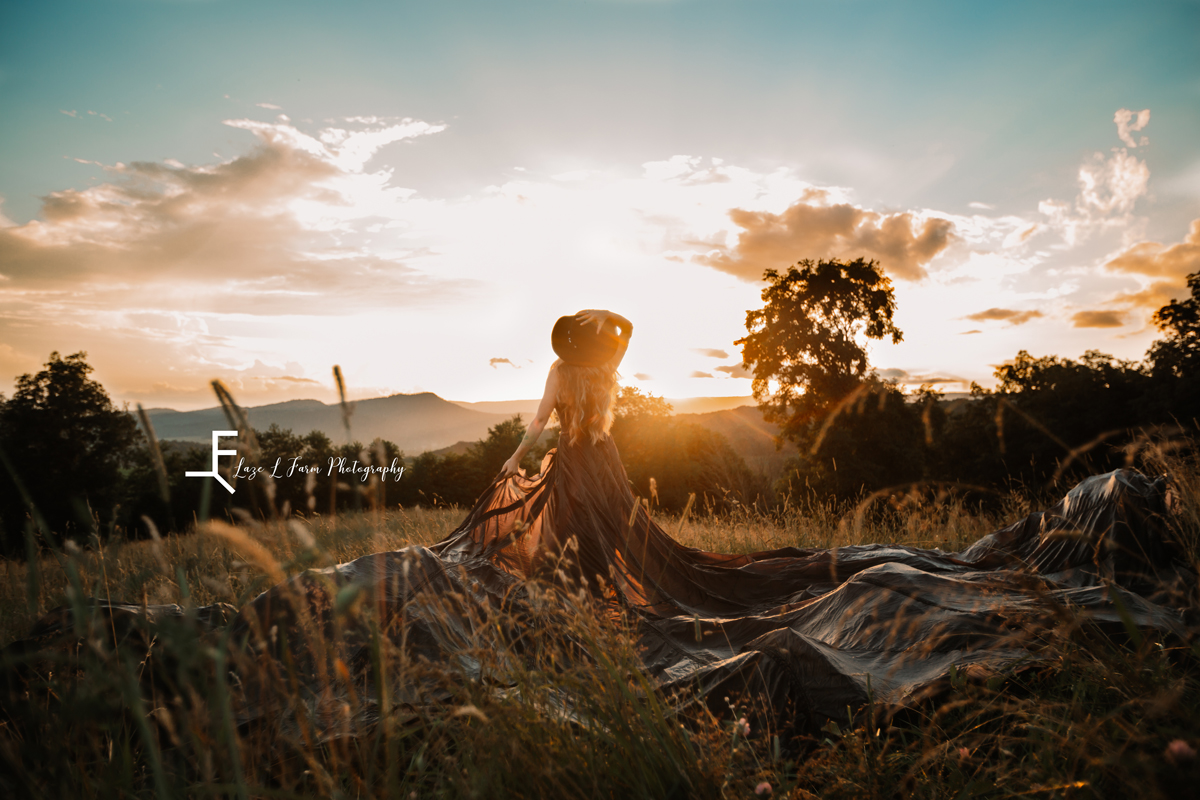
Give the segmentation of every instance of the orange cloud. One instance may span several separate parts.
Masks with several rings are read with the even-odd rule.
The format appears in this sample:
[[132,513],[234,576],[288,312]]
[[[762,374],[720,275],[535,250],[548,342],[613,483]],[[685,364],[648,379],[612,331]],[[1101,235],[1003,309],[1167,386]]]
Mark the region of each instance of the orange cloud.
[[337,222],[308,219],[320,208],[328,219],[348,213],[353,200],[342,192],[367,176],[362,166],[381,145],[441,129],[409,121],[368,131],[326,130],[319,141],[285,124],[270,125],[241,120],[227,123],[250,131],[260,140],[254,152],[217,165],[186,166],[175,161],[119,163],[105,168],[112,180],[87,189],[55,192],[44,198],[40,220],[0,228],[0,279],[7,289],[35,293],[73,291],[76,305],[99,307],[171,307],[233,311],[242,306],[256,314],[332,313],[362,302],[396,303],[422,294],[428,281],[394,258],[382,258],[339,244]]
[[1085,310],[1076,313],[1072,318],[1073,326],[1077,328],[1106,328],[1121,327],[1125,325],[1126,312],[1116,310]]
[[730,219],[742,229],[735,248],[718,247],[715,252],[699,257],[700,262],[747,280],[759,280],[767,268],[782,269],[804,258],[875,258],[890,275],[909,280],[918,280],[925,276],[925,265],[949,245],[954,237],[952,222],[939,218],[920,219],[908,211],[887,215],[844,203],[831,205],[820,204],[826,195],[819,191],[811,191],[781,214],[734,209],[729,212]]
[[1187,295],[1186,279],[1189,274],[1200,271],[1200,219],[1196,219],[1191,224],[1189,233],[1183,242],[1168,247],[1156,242],[1139,242],[1105,264],[1107,269],[1113,272],[1145,276],[1156,279],[1140,291],[1119,295],[1113,302],[1129,306],[1156,310],[1174,299],[1179,299]]
[[753,378],[752,372],[740,364],[717,366],[714,371],[725,373],[728,377],[735,378]]
[[1014,326],[1025,324],[1033,319],[1045,316],[1041,311],[1033,310],[1022,311],[1000,308],[991,308],[984,311],[969,315],[963,318],[975,321],[1004,321]]
[[891,381],[910,386],[930,385],[960,383],[965,385],[966,381],[962,377],[948,376],[932,374],[914,374],[901,368],[886,368],[876,371],[877,375],[884,380]]

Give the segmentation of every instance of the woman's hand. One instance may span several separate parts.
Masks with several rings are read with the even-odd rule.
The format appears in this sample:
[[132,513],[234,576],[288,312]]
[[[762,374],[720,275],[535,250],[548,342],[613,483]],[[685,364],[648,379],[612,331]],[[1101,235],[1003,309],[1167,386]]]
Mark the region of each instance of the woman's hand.
[[503,464],[500,474],[500,478],[507,478],[519,474],[524,474],[520,467],[520,459],[515,453]]
[[595,324],[597,332],[601,332],[614,316],[611,311],[590,309],[578,312],[575,316],[585,324]]

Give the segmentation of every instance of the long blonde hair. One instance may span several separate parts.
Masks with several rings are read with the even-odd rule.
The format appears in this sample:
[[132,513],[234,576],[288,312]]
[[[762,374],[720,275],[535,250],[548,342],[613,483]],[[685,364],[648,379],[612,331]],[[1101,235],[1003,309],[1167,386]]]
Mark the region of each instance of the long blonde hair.
[[570,444],[589,439],[594,443],[600,442],[608,432],[613,422],[615,397],[617,392],[617,373],[609,366],[581,366],[563,362],[558,365],[559,381],[556,404],[562,426],[562,431]]

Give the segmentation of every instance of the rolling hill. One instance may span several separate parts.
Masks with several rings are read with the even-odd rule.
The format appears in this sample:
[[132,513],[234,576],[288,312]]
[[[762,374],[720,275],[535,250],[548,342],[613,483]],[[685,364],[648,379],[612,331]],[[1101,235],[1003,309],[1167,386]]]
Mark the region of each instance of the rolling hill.
[[[471,403],[449,402],[430,392],[361,400],[352,404],[351,433],[354,440],[366,443],[379,437],[394,442],[406,455],[413,456],[428,450],[441,454],[464,451],[468,445],[488,436],[488,429],[518,413],[528,420],[536,412],[537,399]],[[693,398],[669,401],[678,409],[701,409],[704,413],[676,413],[675,418],[722,433],[751,469],[776,475],[793,449],[775,450],[774,438],[778,428],[765,422],[756,406],[746,404],[750,398]],[[315,429],[323,432],[336,443],[346,442],[341,407],[314,400],[296,400],[245,409],[251,425],[260,431],[274,424],[302,436]],[[222,408],[216,407],[183,413],[170,409],[151,409],[147,411],[159,439],[208,444],[212,431],[230,429]]]
[[[391,441],[408,455],[439,448],[460,440],[475,440],[487,436],[489,428],[509,418],[510,414],[471,410],[445,400],[432,393],[421,393],[360,400],[352,404],[351,433],[354,440],[367,443],[379,437]],[[250,425],[261,430],[275,424],[302,436],[313,430],[323,431],[336,443],[346,442],[341,407],[314,400],[297,400],[246,409]],[[166,408],[147,411],[159,439],[204,442],[211,442],[211,431],[229,429],[229,423],[220,407],[180,413]]]

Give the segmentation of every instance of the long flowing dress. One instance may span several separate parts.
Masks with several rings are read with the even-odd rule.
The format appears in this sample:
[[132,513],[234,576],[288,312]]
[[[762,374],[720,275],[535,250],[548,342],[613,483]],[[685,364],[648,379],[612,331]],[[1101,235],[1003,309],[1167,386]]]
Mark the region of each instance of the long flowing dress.
[[958,666],[996,670],[1030,658],[1031,632],[1068,606],[1096,623],[1120,626],[1130,619],[1144,628],[1181,632],[1183,596],[1196,579],[1169,540],[1168,483],[1127,469],[1086,479],[1052,509],[1032,514],[956,553],[885,544],[848,546],[825,550],[786,548],[739,555],[708,552],[680,545],[655,523],[633,495],[613,440],[606,435],[599,443],[568,442],[546,456],[539,476],[498,481],[482,496],[454,533],[429,550],[442,564],[469,564],[478,574],[492,572],[523,577],[552,574],[584,583],[594,596],[618,603],[640,617],[642,665],[665,691],[682,690],[721,697],[732,691],[754,694],[777,710],[800,707],[812,720],[844,716],[846,708],[872,701],[899,705]]
[[716,553],[683,546],[663,531],[633,494],[613,439],[606,434],[600,442],[580,441],[564,444],[548,453],[538,476],[497,481],[483,494],[458,528],[430,550],[447,561],[488,558],[497,568],[526,577],[566,567],[574,577],[602,595],[595,576],[605,581],[624,605],[650,617],[738,617],[773,613],[817,599],[864,570],[888,564],[944,575],[1017,571],[1092,584],[1106,575],[1126,582],[1140,579],[1161,582],[1166,574],[1174,575],[1174,552],[1163,527],[1168,514],[1166,478],[1150,479],[1131,469],[1087,479],[1052,510],[1033,514],[957,553],[887,544],[856,545],[830,549],[781,548],[745,554]]

